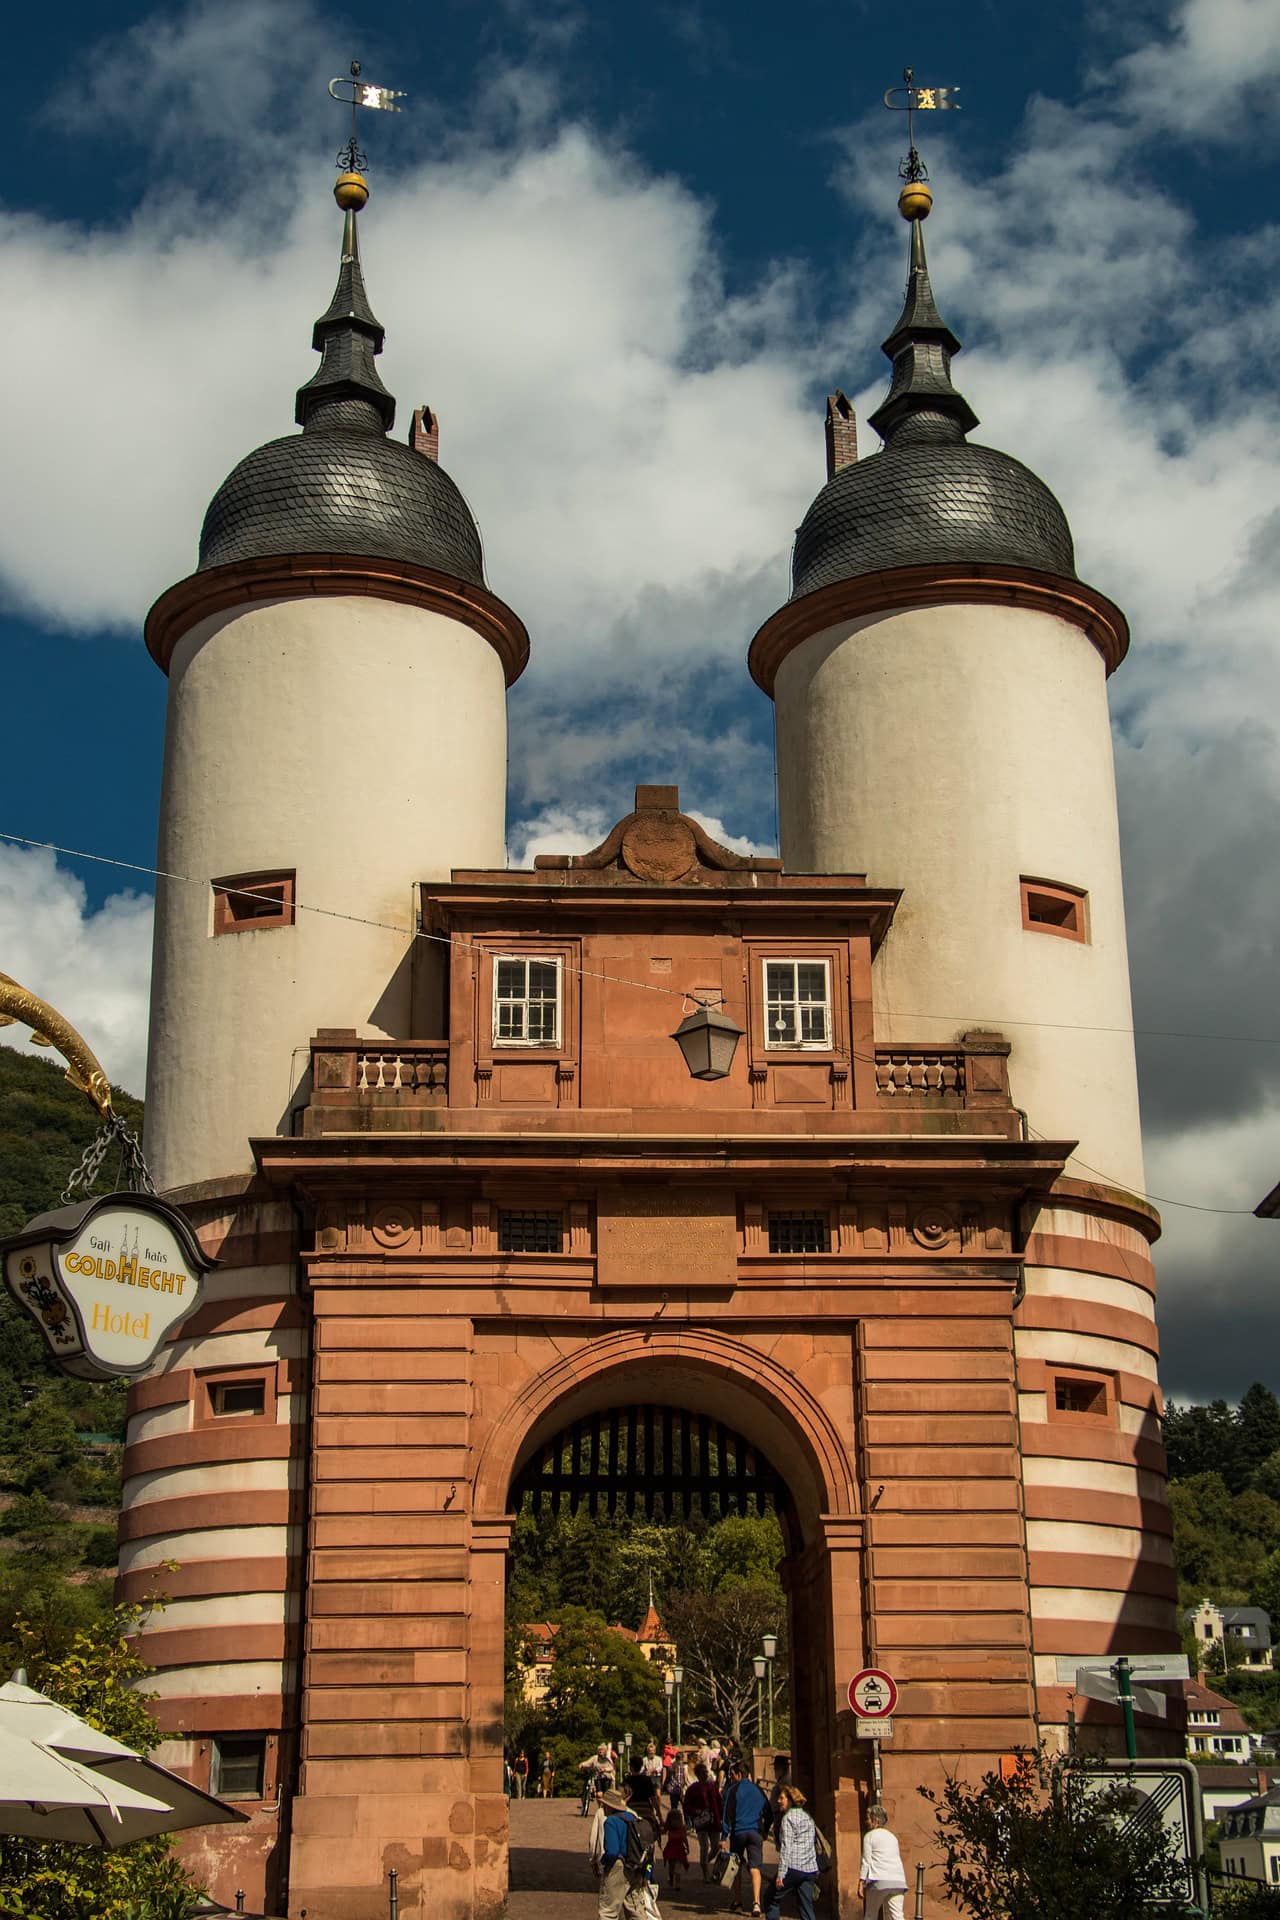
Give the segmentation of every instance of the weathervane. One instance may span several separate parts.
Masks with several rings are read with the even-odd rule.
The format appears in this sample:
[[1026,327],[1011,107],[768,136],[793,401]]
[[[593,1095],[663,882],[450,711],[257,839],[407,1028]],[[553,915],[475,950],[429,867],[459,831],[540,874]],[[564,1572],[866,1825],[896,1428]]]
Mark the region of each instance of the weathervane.
[[351,133],[348,143],[338,152],[336,166],[345,173],[361,173],[367,166],[367,157],[359,145],[357,134],[357,112],[361,108],[398,112],[403,111],[396,103],[407,96],[405,91],[370,85],[361,80],[361,62],[353,60],[350,66],[350,77],[336,77],[328,83],[328,92],[334,99],[351,105]]
[[[884,105],[891,110],[904,111],[908,114],[908,153],[899,164],[899,175],[909,185],[928,181],[928,173],[914,144],[914,112],[920,110],[959,109],[958,87],[919,87],[915,85],[913,69],[908,67],[903,70],[903,86],[890,88],[884,94]],[[900,94],[906,96],[901,102],[893,96]]]

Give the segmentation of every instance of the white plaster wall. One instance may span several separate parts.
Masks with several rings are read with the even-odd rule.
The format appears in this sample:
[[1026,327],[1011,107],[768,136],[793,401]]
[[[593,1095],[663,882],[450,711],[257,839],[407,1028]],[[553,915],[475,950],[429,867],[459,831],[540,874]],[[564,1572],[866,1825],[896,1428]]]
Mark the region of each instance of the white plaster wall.
[[1157,1366],[1155,1356],[1145,1348],[1128,1342],[1095,1335],[1067,1333],[1058,1330],[1014,1328],[1015,1353],[1019,1359],[1042,1359],[1063,1364],[1104,1370],[1119,1369],[1156,1380]]
[[[203,1562],[259,1557],[283,1557],[288,1553],[290,1529],[285,1525],[256,1525],[252,1526],[197,1530],[150,1537],[121,1545],[119,1556],[120,1575],[173,1561],[182,1566]],[[162,1575],[156,1584],[162,1592],[165,1584]]]
[[[972,1026],[998,1027],[1014,1045],[1009,1067],[1015,1099],[1039,1134],[1080,1143],[1071,1171],[1141,1192],[1143,1180],[1112,752],[1103,660],[1083,632],[1058,616],[1014,607],[953,605],[921,607],[843,622],[806,640],[783,661],[775,686],[781,851],[789,871],[865,872],[871,883],[904,889],[894,924],[872,972],[879,1039],[942,1043]],[[1022,874],[1088,890],[1089,944],[1022,929],[1019,885]]]
[[[1119,1556],[1123,1565],[1141,1558],[1167,1565],[1173,1565],[1173,1544],[1168,1536],[1144,1531],[1083,1522],[1029,1520],[1026,1524],[1027,1546],[1032,1551]],[[1124,1585],[1123,1576],[1116,1584]]]
[[[187,879],[161,881],[158,888],[146,1119],[148,1160],[162,1189],[250,1168],[249,1138],[282,1129],[317,1027],[351,1027],[369,1035],[412,1035],[408,955],[414,926],[416,880],[446,877],[453,866],[503,866],[506,769],[505,682],[498,654],[479,634],[440,614],[371,596],[269,601],[205,619],[179,643],[171,662],[158,867]],[[294,926],[212,937],[212,878],[277,868],[296,870],[298,902],[387,925],[388,931],[301,911]]]
[[1172,1602],[1140,1594],[1092,1589],[1036,1588],[1030,1592],[1032,1620],[1115,1625],[1138,1626],[1168,1631],[1174,1618]]
[[284,1663],[269,1661],[247,1661],[214,1666],[175,1666],[160,1670],[146,1678],[147,1691],[165,1698],[193,1698],[260,1693],[279,1698],[283,1688]]
[[1087,1481],[1082,1476],[1082,1463],[1076,1459],[1053,1456],[1027,1456],[1023,1463],[1023,1477],[1025,1486],[1056,1487],[1075,1490],[1086,1484],[1094,1492],[1137,1496],[1143,1499],[1162,1501],[1166,1499],[1167,1490],[1164,1476],[1149,1470],[1133,1468],[1119,1463],[1087,1461]]

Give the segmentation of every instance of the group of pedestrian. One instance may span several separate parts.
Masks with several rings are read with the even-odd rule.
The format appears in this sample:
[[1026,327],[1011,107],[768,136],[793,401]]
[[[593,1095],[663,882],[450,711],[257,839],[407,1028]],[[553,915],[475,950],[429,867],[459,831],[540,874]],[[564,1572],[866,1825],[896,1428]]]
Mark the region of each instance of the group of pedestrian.
[[[717,1878],[735,1890],[732,1911],[780,1920],[786,1903],[800,1920],[813,1920],[820,1877],[830,1864],[830,1850],[808,1810],[805,1795],[791,1779],[787,1757],[776,1756],[771,1793],[752,1779],[746,1759],[732,1742],[703,1744],[686,1752],[651,1741],[633,1757],[624,1780],[619,1750],[605,1740],[578,1766],[582,1777],[582,1814],[589,1817],[588,1854],[599,1887],[598,1920],[661,1920],[657,1894],[658,1860],[665,1866],[668,1891],[675,1891],[691,1859],[691,1835],[698,1845],[698,1869],[705,1883]],[[900,1850],[883,1806],[869,1807],[857,1888],[868,1920],[903,1920],[906,1882]],[[507,1762],[508,1793],[524,1798],[531,1773],[529,1755],[518,1753]],[[541,1795],[548,1799],[554,1793],[555,1767],[551,1752],[544,1752],[540,1770]],[[779,1856],[773,1883],[765,1889],[763,1848],[771,1833]]]
[[[734,1910],[777,1920],[791,1903],[799,1920],[813,1920],[815,1897],[827,1850],[784,1757],[777,1759],[772,1793],[767,1794],[751,1777],[745,1758],[738,1752],[727,1763],[727,1791],[721,1794],[719,1766],[713,1771],[707,1760],[691,1755],[691,1766],[674,1753],[658,1755],[655,1743],[634,1758],[624,1784],[616,1783],[617,1752],[604,1743],[582,1766],[595,1803],[587,1848],[599,1885],[598,1920],[658,1920],[657,1862],[665,1864],[668,1890],[674,1891],[690,1861],[690,1833],[697,1838],[702,1880],[719,1879],[735,1888]],[[778,1864],[765,1909],[763,1844],[771,1830],[778,1844]],[[886,1920],[901,1920],[901,1904],[885,1909]]]

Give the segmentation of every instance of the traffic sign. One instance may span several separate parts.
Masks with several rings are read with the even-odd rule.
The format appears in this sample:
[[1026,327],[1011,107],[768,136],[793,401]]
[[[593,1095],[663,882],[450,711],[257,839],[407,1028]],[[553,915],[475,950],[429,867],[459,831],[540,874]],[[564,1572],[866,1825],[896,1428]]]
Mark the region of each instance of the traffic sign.
[[[1119,1687],[1117,1679],[1110,1672],[1101,1672],[1087,1667],[1078,1670],[1075,1679],[1075,1690],[1086,1697],[1113,1704],[1119,1701]],[[1130,1683],[1130,1693],[1134,1708],[1138,1711],[1155,1717],[1166,1718],[1168,1709],[1168,1697],[1148,1687]]]
[[893,1719],[874,1719],[868,1720],[859,1718],[856,1723],[856,1738],[861,1739],[870,1739],[882,1741],[893,1739]]
[[860,1671],[850,1682],[848,1692],[850,1707],[863,1720],[884,1720],[891,1716],[897,1703],[898,1695],[897,1685],[889,1674],[880,1669],[868,1668]]
[[1183,1870],[1183,1893],[1171,1902],[1178,1912],[1184,1911],[1182,1899],[1207,1911],[1208,1893],[1203,1864],[1204,1842],[1200,1780],[1194,1765],[1187,1760],[1166,1759],[1149,1762],[1093,1761],[1072,1768],[1068,1790],[1097,1795],[1119,1785],[1132,1788],[1136,1804],[1120,1816],[1123,1831],[1157,1824],[1163,1829]]
[[[1189,1663],[1186,1654],[1172,1655],[1128,1655],[1131,1677],[1146,1683],[1173,1681],[1189,1678]],[[1083,1670],[1110,1673],[1120,1655],[1113,1654],[1100,1656],[1058,1656],[1056,1663],[1057,1680],[1060,1685],[1073,1685],[1078,1673]]]

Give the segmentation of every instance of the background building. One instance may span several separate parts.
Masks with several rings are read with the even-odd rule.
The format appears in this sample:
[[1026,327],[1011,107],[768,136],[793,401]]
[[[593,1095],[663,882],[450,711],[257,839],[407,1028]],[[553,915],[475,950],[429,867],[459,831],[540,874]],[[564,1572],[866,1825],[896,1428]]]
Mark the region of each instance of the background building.
[[[977,420],[949,376],[956,342],[934,305],[918,217],[876,455],[856,461],[847,402],[832,402],[826,482],[796,535],[793,594],[751,642],[750,671],[776,704],[782,859],[747,859],[714,843],[667,786],[649,786],[596,850],[504,868],[505,690],[528,656],[522,624],[485,586],[478,535],[424,411],[396,445],[350,206],[335,297],[314,330],[321,368],[298,394],[299,435],[270,442],[237,466],[208,509],[197,571],[156,603],[147,640],[171,680],[159,866],[208,884],[162,883],[158,900],[147,1155],[219,1259],[203,1305],[134,1396],[122,1531],[121,1588],[172,1595],[148,1633],[170,1763],[254,1801],[250,1827],[197,1844],[212,1885],[322,1920],[373,1920],[395,1865],[403,1915],[495,1916],[506,1891],[506,1803],[502,1796],[503,1584],[517,1502],[651,1501],[665,1490],[778,1509],[786,1545],[793,1765],[837,1839],[840,1914],[854,1912],[859,1832],[875,1763],[847,1708],[848,1681],[870,1661],[902,1685],[882,1786],[895,1825],[914,1848],[930,1824],[914,1788],[1066,1727],[1056,1658],[1176,1648],[1172,1557],[1159,1436],[1151,1240],[1141,1161],[1106,685],[1129,642],[1122,614],[1076,576],[1066,517],[1041,480],[968,436]],[[740,1035],[726,1073],[694,1079],[671,1034],[703,1007]],[[1111,1709],[1075,1702],[1106,1737]]]

